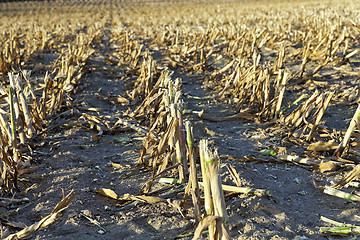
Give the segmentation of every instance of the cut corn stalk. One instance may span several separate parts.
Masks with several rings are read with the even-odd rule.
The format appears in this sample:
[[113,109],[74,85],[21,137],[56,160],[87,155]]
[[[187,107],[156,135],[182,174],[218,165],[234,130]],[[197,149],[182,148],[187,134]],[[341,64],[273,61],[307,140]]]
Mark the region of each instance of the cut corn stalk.
[[197,230],[200,229],[199,231],[195,231],[201,233],[204,228],[201,224],[213,215],[215,218],[208,222],[209,231],[209,235],[210,239],[229,239],[229,235],[225,225],[227,218],[226,206],[220,176],[218,172],[219,164],[219,158],[216,150],[212,153],[208,148],[208,144],[206,140],[202,139],[200,142],[200,158],[202,170],[204,192],[205,202],[205,208],[207,215],[199,224]]
[[344,192],[333,188],[328,186],[325,186],[324,193],[341,198],[353,201],[360,202],[360,197],[355,195]]
[[360,110],[360,104],[359,104],[355,113],[352,119],[344,137],[342,141],[339,145],[337,149],[335,150],[334,155],[340,157],[343,153],[350,140],[351,135],[354,130],[356,127],[358,120],[359,122]]
[[15,93],[13,87],[9,86],[9,93],[10,111],[10,115],[11,135],[11,139],[13,151],[13,158],[15,162],[18,162],[19,160],[17,145],[17,136],[16,117],[15,106],[15,102],[14,97],[15,99]]
[[215,216],[217,216],[221,217],[223,221],[227,221],[228,218],[226,210],[226,206],[225,202],[224,195],[222,188],[221,179],[219,173],[219,158],[215,152],[214,155],[209,158],[206,162],[208,171],[208,175],[210,180],[211,192],[214,208],[214,212]]
[[208,152],[207,151],[207,147],[208,143],[207,140],[201,139],[199,145],[200,159],[202,176],[203,182],[204,191],[205,205],[205,210],[208,215],[212,215],[213,213],[213,205],[212,201],[211,192],[210,181],[207,174],[207,165],[206,163],[210,157]]
[[194,145],[193,128],[190,123],[189,121],[185,122],[185,123],[187,135],[188,153],[190,165],[190,174],[189,183],[191,183],[191,188],[192,200],[194,205],[195,223],[198,224],[201,218],[200,213],[200,206],[199,202],[200,196],[198,182],[196,165],[194,157]]
[[315,122],[314,123],[310,131],[310,132],[307,137],[307,141],[310,141],[312,138],[315,130],[318,126],[322,117],[325,112],[326,108],[327,108],[334,93],[329,93],[328,96],[325,101],[319,109],[319,112],[316,116]]
[[320,233],[334,235],[360,235],[360,227],[320,227]]
[[[280,75],[278,80],[280,83],[279,93],[277,102],[276,106],[275,115],[275,119],[277,119],[279,117],[282,103],[283,98],[285,90],[285,88],[288,78],[288,73],[284,71],[281,77]],[[279,74],[283,72],[282,71],[279,71]]]
[[325,234],[336,235],[360,235],[360,226],[353,225],[351,224],[347,224],[335,221],[322,216],[321,216],[320,220],[334,225],[337,227],[320,227],[320,232]]
[[[225,191],[233,192],[237,193],[248,194],[253,194],[260,197],[269,196],[271,196],[271,192],[269,190],[257,189],[246,187],[241,187],[226,185],[222,185],[222,189]],[[200,187],[201,186],[204,186],[203,182],[199,182]]]

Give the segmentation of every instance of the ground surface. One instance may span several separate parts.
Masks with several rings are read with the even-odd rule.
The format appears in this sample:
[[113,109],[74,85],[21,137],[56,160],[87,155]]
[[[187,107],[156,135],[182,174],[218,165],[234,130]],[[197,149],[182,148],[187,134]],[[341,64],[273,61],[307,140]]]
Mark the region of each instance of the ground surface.
[[[72,97],[79,111],[52,119],[44,132],[38,134],[32,141],[32,166],[38,167],[35,172],[21,176],[25,179],[21,186],[21,195],[30,199],[29,205],[4,207],[2,211],[11,211],[10,207],[19,208],[18,213],[7,217],[12,222],[22,222],[28,226],[38,221],[50,212],[63,195],[73,190],[78,191],[78,195],[71,203],[63,217],[53,225],[34,234],[30,239],[172,239],[179,235],[193,232],[194,228],[192,208],[183,209],[182,212],[166,203],[149,204],[141,203],[131,208],[122,208],[124,203],[102,196],[95,192],[95,188],[108,188],[114,190],[120,196],[127,193],[136,195],[142,185],[151,177],[151,171],[140,170],[132,172],[137,164],[145,135],[125,127],[111,133],[104,133],[100,139],[96,140],[92,137],[98,131],[76,125],[65,125],[71,121],[81,121],[80,114],[87,113],[113,124],[129,109],[135,109],[133,105],[123,105],[109,100],[113,96],[126,96],[126,91],[131,89],[126,85],[126,81],[132,81],[121,76],[122,68],[107,63],[104,56],[116,54],[117,47],[112,44],[110,32],[115,30],[109,25],[109,31],[104,30],[95,46],[96,51],[87,62],[87,71]],[[346,172],[341,171],[321,173],[308,167],[276,161],[271,161],[272,157],[261,156],[258,152],[266,147],[286,147],[289,154],[302,155],[305,147],[282,141],[282,134],[277,133],[271,124],[267,122],[258,123],[252,120],[241,119],[219,122],[211,122],[200,118],[193,114],[185,114],[184,119],[191,121],[194,126],[194,135],[197,143],[202,138],[207,138],[217,148],[221,157],[221,175],[224,184],[234,185],[225,165],[229,163],[236,169],[240,176],[243,186],[271,190],[272,197],[261,197],[245,195],[234,195],[226,197],[226,204],[229,217],[228,225],[232,239],[334,239],[319,233],[319,227],[326,225],[320,222],[320,216],[351,223],[358,222],[358,204],[342,199],[329,196],[316,188],[314,184],[325,185],[332,180],[339,180]],[[182,78],[183,84],[183,99],[187,108],[196,111],[204,110],[214,116],[227,116],[236,113],[236,107],[216,97],[217,93],[205,87],[206,74],[185,73],[174,69],[174,77]],[[356,108],[354,105],[340,108],[333,103],[327,111],[322,125],[338,130],[345,131]],[[353,86],[357,84],[358,76],[344,74],[342,79],[330,79],[331,83],[323,88],[330,88],[330,85]],[[44,52],[31,61],[30,67],[54,61],[59,53],[48,53]],[[155,61],[165,58],[162,52],[150,45],[145,45]],[[252,156],[264,162],[230,160],[225,154],[239,160],[246,156]],[[307,88],[299,91],[294,88],[287,93],[289,99],[295,99],[295,95],[302,91],[311,91]],[[83,213],[98,221],[105,232],[84,217],[79,213]],[[167,198],[181,200],[184,192],[167,195]],[[358,57],[353,57],[353,73],[359,70]],[[322,79],[333,74],[330,67],[322,72]],[[156,182],[153,189],[161,189],[166,185]],[[34,72],[34,76],[42,76],[44,71]],[[98,111],[80,110],[90,108],[102,109]],[[14,228],[6,228],[9,232],[14,232]],[[117,163],[116,168],[108,163]],[[268,57],[269,62],[275,58]]]

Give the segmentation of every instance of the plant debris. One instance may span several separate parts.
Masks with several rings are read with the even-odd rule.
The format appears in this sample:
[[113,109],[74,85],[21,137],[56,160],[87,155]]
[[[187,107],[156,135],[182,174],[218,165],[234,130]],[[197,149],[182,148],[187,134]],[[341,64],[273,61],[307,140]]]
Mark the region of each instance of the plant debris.
[[[313,223],[324,213],[351,219],[353,207],[342,203],[346,201],[360,202],[358,189],[360,145],[359,42],[360,35],[359,4],[355,1],[327,4],[321,1],[257,1],[246,4],[242,1],[135,1],[44,1],[8,1],[0,4],[0,179],[1,237],[5,239],[26,238],[37,232],[39,239],[60,237],[78,238],[72,227],[86,231],[80,224],[90,223],[99,233],[110,239],[113,233],[136,235],[140,239],[181,237],[199,239],[206,233],[209,239],[252,238],[303,239],[299,232],[314,240],[320,234],[339,235],[360,234],[358,225],[344,224],[322,217],[324,221],[335,226],[315,229]],[[78,200],[74,201],[74,209],[58,229],[49,227],[48,232],[59,231],[53,235],[43,230],[61,218],[78,191]],[[48,216],[43,214],[55,200],[54,194],[63,189],[63,199]]]

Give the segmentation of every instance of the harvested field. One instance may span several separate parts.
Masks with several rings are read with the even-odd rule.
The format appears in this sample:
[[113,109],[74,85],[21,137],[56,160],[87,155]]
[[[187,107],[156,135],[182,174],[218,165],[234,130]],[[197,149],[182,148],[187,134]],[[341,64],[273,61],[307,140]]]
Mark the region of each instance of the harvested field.
[[1,239],[297,239],[356,239],[360,233],[359,194],[360,130],[359,120],[360,112],[360,3],[354,0],[334,1],[163,1],[159,2],[109,0],[0,2],[0,194]]

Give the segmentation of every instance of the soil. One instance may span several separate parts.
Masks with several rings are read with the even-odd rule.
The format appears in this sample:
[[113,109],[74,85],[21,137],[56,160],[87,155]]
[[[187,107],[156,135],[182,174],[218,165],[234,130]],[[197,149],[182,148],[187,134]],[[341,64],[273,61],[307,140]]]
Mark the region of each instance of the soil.
[[[63,217],[50,227],[34,233],[32,239],[173,239],[179,235],[194,232],[193,208],[177,209],[166,203],[149,204],[141,203],[124,209],[124,203],[101,195],[95,192],[95,188],[106,188],[114,190],[119,196],[126,194],[136,195],[142,185],[151,177],[151,171],[133,170],[137,164],[145,135],[124,127],[114,133],[104,133],[98,141],[92,137],[97,131],[75,125],[65,125],[71,121],[78,121],[83,112],[114,124],[128,110],[136,107],[111,102],[109,96],[126,96],[127,84],[118,76],[121,69],[106,63],[104,57],[108,53],[113,53],[117,50],[110,42],[108,34],[105,30],[96,52],[87,64],[88,71],[72,97],[79,107],[102,109],[98,112],[82,110],[58,117],[50,121],[47,130],[37,136],[32,143],[32,166],[38,167],[35,172],[22,176],[21,192],[14,197],[28,197],[29,204],[14,205],[9,207],[0,207],[2,212],[9,212],[8,220],[12,222],[21,222],[28,226],[50,213],[63,196],[73,190],[78,192],[76,198],[72,201]],[[221,159],[220,172],[224,184],[235,185],[226,167],[230,163],[238,172],[243,186],[270,190],[272,197],[263,197],[241,194],[226,196],[227,211],[229,216],[228,225],[232,239],[337,239],[319,233],[319,227],[327,225],[319,220],[321,215],[342,222],[355,223],[359,221],[357,203],[326,195],[314,185],[325,185],[332,180],[339,180],[346,172],[331,172],[321,173],[308,167],[284,162],[272,161],[272,157],[259,155],[259,151],[267,147],[286,147],[289,153],[300,155],[304,153],[304,147],[284,142],[274,127],[274,123],[256,123],[252,120],[240,119],[221,122],[213,122],[202,119],[192,114],[185,114],[183,119],[190,120],[194,126],[196,143],[202,138],[208,139],[218,150]],[[175,70],[173,78],[180,77],[183,82],[183,98],[187,108],[196,111],[204,110],[212,116],[226,116],[236,113],[236,107],[218,99],[215,92],[206,87],[204,74],[191,75]],[[356,109],[351,105],[346,111],[332,104],[326,113],[323,125],[338,130],[346,131],[348,121]],[[35,60],[33,64],[47,63],[57,58],[51,53],[44,53]],[[357,77],[346,76],[331,83],[335,85],[341,80],[350,87]],[[183,191],[166,196],[172,200],[182,200]],[[245,156],[252,156],[263,161],[240,161]],[[100,222],[101,228],[90,222],[82,213]],[[159,58],[159,52],[146,45],[155,59]],[[155,182],[153,190],[162,189],[167,185]],[[288,98],[293,100],[300,91],[293,90]],[[34,76],[44,74],[40,69]],[[14,228],[3,228],[13,233]],[[189,235],[181,239],[192,239]],[[323,69],[323,74],[331,69]],[[239,160],[231,160],[227,155]],[[117,163],[117,167],[108,164]]]

